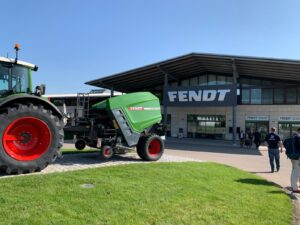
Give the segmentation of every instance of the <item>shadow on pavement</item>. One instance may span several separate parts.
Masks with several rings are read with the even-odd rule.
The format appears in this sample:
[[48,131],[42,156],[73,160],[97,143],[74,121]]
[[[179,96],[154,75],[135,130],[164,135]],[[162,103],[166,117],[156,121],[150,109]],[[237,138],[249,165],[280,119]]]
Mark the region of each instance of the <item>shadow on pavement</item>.
[[194,139],[184,138],[182,139],[168,138],[165,144],[167,149],[170,150],[179,150],[205,152],[218,153],[229,154],[250,155],[262,155],[260,151],[254,148],[254,146],[251,148],[241,148],[238,146],[234,146],[228,141],[217,140],[209,139]]

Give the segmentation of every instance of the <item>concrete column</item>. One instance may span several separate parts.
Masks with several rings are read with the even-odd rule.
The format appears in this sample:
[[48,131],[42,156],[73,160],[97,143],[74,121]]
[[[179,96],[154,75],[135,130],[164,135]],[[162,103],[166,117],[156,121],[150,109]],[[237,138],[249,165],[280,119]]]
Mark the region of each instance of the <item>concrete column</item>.
[[236,124],[236,120],[237,114],[236,116],[237,108],[237,79],[239,75],[236,67],[234,59],[232,59],[233,77],[233,86],[234,86],[233,90],[235,93],[234,97],[235,95],[234,101],[232,107],[232,130],[233,128],[232,135],[232,144],[235,145],[236,145],[236,135],[237,137],[236,130],[237,126]]
[[166,74],[164,74],[164,81],[163,96],[163,111],[164,117],[163,124],[166,128],[167,124],[167,104],[166,93],[168,85],[168,75]]
[[114,95],[114,88],[111,88],[110,95],[110,97],[113,97]]

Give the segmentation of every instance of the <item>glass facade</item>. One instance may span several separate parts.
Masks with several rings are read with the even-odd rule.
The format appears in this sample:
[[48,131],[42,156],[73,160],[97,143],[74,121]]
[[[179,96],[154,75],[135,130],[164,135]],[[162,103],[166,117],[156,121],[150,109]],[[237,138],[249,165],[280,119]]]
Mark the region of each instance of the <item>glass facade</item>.
[[[264,105],[283,104],[300,104],[300,82],[278,81],[250,78],[245,78],[241,77],[238,81],[239,88],[237,89],[238,97],[238,104]],[[211,73],[185,79],[184,79],[179,82],[173,82],[169,84],[171,87],[179,86],[185,87],[194,86],[225,85],[232,84],[233,80],[232,75],[228,75],[212,74]]]
[[[181,80],[181,86],[185,87],[192,86],[198,86],[217,85],[221,85],[232,84],[232,75],[228,76],[224,75],[208,74],[204,74],[204,75],[199,76]],[[173,82],[169,84],[169,85],[173,87],[177,86],[178,83],[177,82]]]
[[293,134],[296,133],[298,128],[300,128],[300,122],[278,122],[278,133],[282,140],[292,137]]
[[193,138],[216,138],[223,139],[225,138],[226,124],[225,116],[223,115],[193,115],[189,114],[188,116],[187,114],[187,136]]
[[245,132],[247,133],[249,132],[254,133],[256,130],[260,133],[261,139],[262,142],[265,138],[269,130],[269,121],[246,121],[245,124]]
[[249,104],[258,105],[262,104],[266,105],[281,104],[300,104],[300,88],[297,86],[300,86],[300,83],[295,82],[281,81],[283,82],[258,79],[241,78],[240,80],[241,96],[239,104]]

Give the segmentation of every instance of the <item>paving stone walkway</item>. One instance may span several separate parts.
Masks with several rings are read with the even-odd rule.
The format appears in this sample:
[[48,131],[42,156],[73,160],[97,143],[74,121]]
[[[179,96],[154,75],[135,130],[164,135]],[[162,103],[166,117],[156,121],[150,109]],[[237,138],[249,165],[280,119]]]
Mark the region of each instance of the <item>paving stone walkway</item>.
[[[111,166],[128,164],[137,163],[156,163],[154,162],[149,162],[143,161],[138,157],[136,153],[129,153],[122,155],[115,155],[112,159],[108,160],[104,160],[100,158],[100,153],[96,152],[90,153],[83,153],[67,154],[63,156],[63,158],[57,160],[42,171],[37,173],[21,175],[10,175],[0,174],[0,178],[4,178],[18,176],[36,175],[41,174],[46,174],[50,173],[71,171],[87,169],[91,168],[95,168]],[[203,162],[203,160],[196,159],[185,157],[175,156],[171,156],[164,154],[161,159],[156,162],[185,162],[192,161]]]

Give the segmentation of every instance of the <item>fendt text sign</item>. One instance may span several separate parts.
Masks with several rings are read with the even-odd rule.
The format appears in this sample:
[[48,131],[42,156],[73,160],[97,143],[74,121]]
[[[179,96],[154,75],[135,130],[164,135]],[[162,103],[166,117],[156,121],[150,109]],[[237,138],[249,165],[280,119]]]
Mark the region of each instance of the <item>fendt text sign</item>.
[[218,86],[213,86],[191,87],[169,87],[165,88],[164,96],[166,100],[165,104],[168,106],[229,106],[236,105],[236,88],[232,85],[216,85]]

